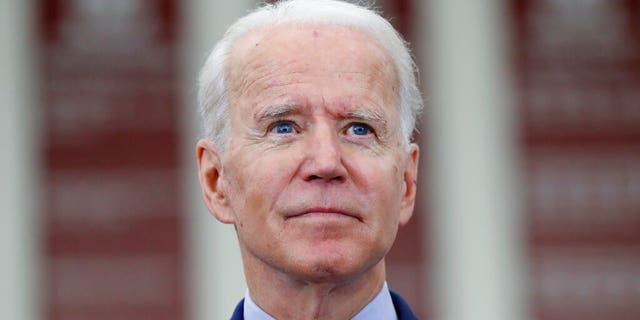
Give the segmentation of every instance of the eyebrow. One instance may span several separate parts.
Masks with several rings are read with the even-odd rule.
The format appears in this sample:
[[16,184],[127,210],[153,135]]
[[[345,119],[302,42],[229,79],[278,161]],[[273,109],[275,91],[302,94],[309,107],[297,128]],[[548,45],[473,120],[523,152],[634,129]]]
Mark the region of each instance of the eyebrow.
[[254,115],[254,119],[258,122],[262,122],[266,119],[275,119],[283,117],[289,115],[294,114],[298,114],[302,113],[300,105],[288,104],[278,105],[264,107],[263,109]]
[[372,111],[374,112],[364,111],[359,110],[357,111],[351,111],[347,112],[344,114],[344,118],[353,119],[359,119],[365,121],[377,122],[386,127],[387,125],[387,120],[378,112]]
[[[267,119],[276,119],[295,114],[301,114],[305,112],[304,107],[296,104],[283,104],[281,105],[274,105],[265,107],[254,115],[254,119],[259,123]],[[382,114],[374,110],[372,111],[355,110],[353,111],[342,112],[337,115],[345,119],[362,120],[360,121],[379,123],[382,127],[386,129],[388,122]]]

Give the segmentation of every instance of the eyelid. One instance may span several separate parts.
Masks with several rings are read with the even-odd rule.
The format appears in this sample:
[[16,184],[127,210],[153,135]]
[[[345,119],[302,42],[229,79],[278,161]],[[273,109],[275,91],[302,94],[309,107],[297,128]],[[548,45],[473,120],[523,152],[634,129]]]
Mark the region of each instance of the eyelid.
[[365,126],[371,130],[374,131],[374,129],[372,125],[366,122],[360,121],[353,121],[349,123],[349,126],[357,125],[361,125]]

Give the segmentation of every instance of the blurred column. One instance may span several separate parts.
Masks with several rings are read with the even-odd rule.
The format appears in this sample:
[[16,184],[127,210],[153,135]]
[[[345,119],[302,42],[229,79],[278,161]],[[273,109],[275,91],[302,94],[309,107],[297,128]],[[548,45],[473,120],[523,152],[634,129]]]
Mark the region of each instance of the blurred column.
[[253,0],[238,0],[234,1],[216,0],[190,0],[183,3],[183,38],[186,42],[183,57],[183,82],[185,96],[184,100],[183,143],[184,192],[185,208],[190,216],[187,233],[190,237],[187,242],[189,255],[188,278],[190,285],[189,301],[190,305],[190,319],[197,320],[226,319],[230,317],[235,306],[244,295],[246,288],[238,243],[233,226],[220,224],[207,210],[202,198],[196,173],[195,144],[202,135],[202,125],[197,112],[196,83],[199,70],[213,46],[222,36],[227,27],[239,17],[247,13],[255,4]]
[[526,318],[526,310],[523,262],[524,252],[517,167],[516,126],[509,69],[511,62],[508,51],[505,1],[428,0],[426,5],[421,0],[420,19],[423,30],[428,30],[428,39],[421,50],[425,54],[427,81],[425,93],[428,103],[426,118],[428,124],[426,153],[429,157],[434,215],[430,225],[424,228],[435,241],[435,270],[433,287],[437,305],[433,306],[439,319],[456,320],[514,320]]
[[37,213],[40,198],[37,181],[38,177],[39,159],[36,152],[37,124],[34,112],[37,95],[33,80],[33,33],[35,12],[32,1],[0,1],[0,76],[0,144],[2,152],[0,163],[0,210],[2,218],[0,225],[0,245],[2,245],[0,263],[0,292],[4,293],[0,303],[3,319],[29,320],[41,318],[40,301],[38,296],[39,272],[39,246],[41,241]]

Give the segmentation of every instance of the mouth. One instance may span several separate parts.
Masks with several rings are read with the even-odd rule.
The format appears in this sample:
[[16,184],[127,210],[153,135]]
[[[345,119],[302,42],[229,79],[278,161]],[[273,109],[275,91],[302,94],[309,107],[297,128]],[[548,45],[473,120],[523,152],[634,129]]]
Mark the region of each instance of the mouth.
[[299,213],[297,213],[287,216],[286,219],[310,218],[327,219],[355,219],[359,221],[363,220],[357,215],[342,209],[334,208],[329,208],[319,207],[317,208],[313,208],[307,209]]

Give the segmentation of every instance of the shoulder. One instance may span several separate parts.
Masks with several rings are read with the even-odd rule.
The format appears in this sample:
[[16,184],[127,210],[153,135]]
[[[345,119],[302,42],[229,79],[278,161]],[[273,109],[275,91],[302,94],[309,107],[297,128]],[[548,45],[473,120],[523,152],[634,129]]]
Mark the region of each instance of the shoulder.
[[391,298],[399,320],[417,320],[419,319],[415,316],[407,302],[398,294],[392,291],[390,291]]

